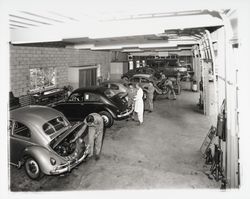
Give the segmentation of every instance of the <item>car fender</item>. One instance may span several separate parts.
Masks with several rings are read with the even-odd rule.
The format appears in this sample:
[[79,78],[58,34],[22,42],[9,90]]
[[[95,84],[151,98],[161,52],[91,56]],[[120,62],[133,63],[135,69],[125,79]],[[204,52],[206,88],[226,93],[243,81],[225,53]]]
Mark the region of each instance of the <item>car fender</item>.
[[126,78],[130,79],[128,78],[130,78],[128,74],[125,74],[121,76],[121,79]]
[[[54,170],[55,167],[61,164],[67,163],[66,162],[66,160],[65,160],[54,152],[49,151],[49,150],[44,147],[38,146],[30,146],[25,149],[23,155],[24,158],[27,157],[31,156],[32,157],[38,162],[40,168],[43,173],[49,175],[50,173],[50,171]],[[56,160],[56,164],[54,165],[53,166],[50,162],[50,158],[54,158]]]
[[106,111],[110,113],[114,119],[117,119],[117,115],[110,109],[111,108],[105,107],[103,111]]

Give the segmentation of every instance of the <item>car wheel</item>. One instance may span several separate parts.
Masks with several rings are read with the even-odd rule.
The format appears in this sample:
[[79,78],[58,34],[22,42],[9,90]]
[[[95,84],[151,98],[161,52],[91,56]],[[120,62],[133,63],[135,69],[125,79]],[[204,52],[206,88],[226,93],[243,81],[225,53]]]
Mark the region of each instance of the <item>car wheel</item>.
[[34,179],[32,180],[37,180],[41,178],[42,174],[42,172],[37,161],[34,158],[30,157],[26,159],[25,163],[24,167],[25,165],[25,171],[29,178]]
[[105,111],[102,111],[99,113],[102,117],[104,122],[104,126],[107,128],[109,128],[113,125],[114,121],[113,117],[112,116],[109,112]]

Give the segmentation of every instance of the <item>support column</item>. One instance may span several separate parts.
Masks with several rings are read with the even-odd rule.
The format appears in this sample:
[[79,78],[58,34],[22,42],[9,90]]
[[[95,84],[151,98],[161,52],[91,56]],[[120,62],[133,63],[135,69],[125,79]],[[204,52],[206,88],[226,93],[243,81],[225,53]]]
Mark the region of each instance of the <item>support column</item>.
[[239,188],[239,169],[238,165],[239,161],[238,140],[238,119],[237,114],[238,116],[237,101],[237,77],[236,79],[237,72],[237,68],[235,64],[239,62],[234,62],[235,58],[236,59],[231,40],[233,36],[231,25],[229,19],[224,15],[222,15],[223,20],[225,25],[224,26],[224,33],[225,55],[225,78],[226,112],[226,120],[227,118],[226,129],[227,136],[226,139],[226,172],[225,172],[227,180],[227,188]]

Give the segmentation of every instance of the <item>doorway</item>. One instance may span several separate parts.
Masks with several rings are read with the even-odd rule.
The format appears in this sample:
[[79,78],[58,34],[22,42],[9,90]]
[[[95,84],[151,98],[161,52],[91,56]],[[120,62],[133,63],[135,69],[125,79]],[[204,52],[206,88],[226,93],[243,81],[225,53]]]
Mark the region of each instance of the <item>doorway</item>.
[[97,68],[95,67],[96,68],[80,69],[79,70],[79,88],[84,87],[92,86],[96,86],[97,84]]

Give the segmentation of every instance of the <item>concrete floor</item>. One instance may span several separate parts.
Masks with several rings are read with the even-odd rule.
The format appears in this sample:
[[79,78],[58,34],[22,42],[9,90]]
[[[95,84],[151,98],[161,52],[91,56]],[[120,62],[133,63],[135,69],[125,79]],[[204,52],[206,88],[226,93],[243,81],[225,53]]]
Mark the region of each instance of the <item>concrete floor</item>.
[[204,173],[209,167],[204,166],[204,159],[202,159],[199,149],[212,123],[212,119],[199,113],[197,105],[199,94],[185,91],[175,100],[169,100],[159,97],[155,102],[155,111],[152,113],[145,113],[143,126],[139,126],[133,121],[117,121],[112,128],[107,130],[105,137],[101,159],[99,161],[91,160],[80,165],[70,173],[60,176],[46,176],[38,182],[30,180],[22,169],[21,170],[11,167],[10,171],[11,175],[10,189],[13,191],[32,191],[55,190],[103,190],[126,189],[152,189],[185,188],[189,189],[198,188],[219,188],[219,184],[213,180],[209,180]]

